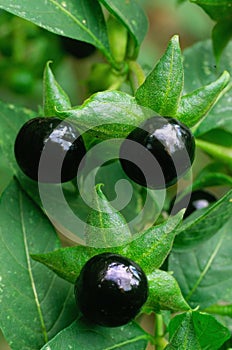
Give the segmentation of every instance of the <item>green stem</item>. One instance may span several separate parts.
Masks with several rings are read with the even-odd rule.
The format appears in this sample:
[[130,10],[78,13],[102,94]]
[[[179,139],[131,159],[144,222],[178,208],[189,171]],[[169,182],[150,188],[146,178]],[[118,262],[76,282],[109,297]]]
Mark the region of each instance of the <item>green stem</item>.
[[145,79],[145,75],[143,70],[139,64],[135,61],[129,61],[128,64],[129,70],[131,74],[130,73],[131,79],[130,77],[131,84],[133,88],[134,91],[141,85],[144,83]]
[[219,315],[232,317],[232,304],[222,305],[216,305],[218,304],[210,306],[209,307],[203,310],[203,311],[211,314],[215,314]]
[[125,80],[125,77],[123,76],[119,76],[118,80],[116,81],[106,89],[109,91],[116,90],[118,90],[122,84]]
[[155,318],[155,338],[156,350],[164,350],[168,343],[166,339],[164,337],[164,327],[163,318],[161,314],[156,313]]
[[196,145],[211,156],[216,159],[232,167],[232,148],[230,148],[224,147],[220,145],[216,145],[199,139],[196,139]]

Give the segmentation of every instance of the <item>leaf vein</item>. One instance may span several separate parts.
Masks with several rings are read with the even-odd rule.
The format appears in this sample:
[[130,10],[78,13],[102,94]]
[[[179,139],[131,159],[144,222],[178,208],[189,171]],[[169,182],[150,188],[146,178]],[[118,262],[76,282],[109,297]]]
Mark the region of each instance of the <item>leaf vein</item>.
[[34,276],[33,276],[31,263],[29,249],[28,245],[26,229],[24,219],[23,205],[22,196],[21,192],[19,192],[19,206],[20,210],[21,222],[23,236],[25,251],[28,269],[28,271],[35,300],[36,305],[39,317],[41,324],[42,331],[44,338],[46,344],[48,341],[48,336],[46,330],[45,323],[42,312],[41,307],[38,296],[37,290],[35,285]]

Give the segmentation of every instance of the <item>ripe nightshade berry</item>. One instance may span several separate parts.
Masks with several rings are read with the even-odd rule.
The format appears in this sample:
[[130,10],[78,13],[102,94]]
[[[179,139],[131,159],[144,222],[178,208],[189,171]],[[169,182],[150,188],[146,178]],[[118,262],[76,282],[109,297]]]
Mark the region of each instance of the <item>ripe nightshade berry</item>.
[[118,254],[108,253],[102,253],[91,258],[83,267],[75,284],[75,296],[78,307],[84,316],[90,321],[96,324],[109,327],[114,327],[124,325],[133,319],[138,313],[148,297],[148,284],[146,276],[141,267],[131,260]]
[[24,173],[33,180],[48,183],[57,183],[69,181],[76,177],[79,165],[86,152],[82,137],[80,135],[73,125],[56,117],[50,117],[46,118],[38,117],[30,120],[25,123],[20,130],[16,138],[14,149],[16,160],[19,166]]
[[185,218],[197,210],[201,209],[206,208],[217,200],[217,198],[212,194],[206,191],[202,190],[198,190],[194,191],[190,194],[185,195],[183,198],[175,203],[175,197],[170,204],[170,207],[169,211],[174,215],[180,211],[181,209],[186,208],[183,218]]
[[190,169],[194,159],[195,153],[195,142],[194,137],[189,129],[182,123],[174,118],[168,117],[155,116],[145,121],[141,126],[134,129],[123,142],[120,149],[120,161],[123,169],[128,177],[140,185],[154,189],[160,189],[168,187],[174,184]]

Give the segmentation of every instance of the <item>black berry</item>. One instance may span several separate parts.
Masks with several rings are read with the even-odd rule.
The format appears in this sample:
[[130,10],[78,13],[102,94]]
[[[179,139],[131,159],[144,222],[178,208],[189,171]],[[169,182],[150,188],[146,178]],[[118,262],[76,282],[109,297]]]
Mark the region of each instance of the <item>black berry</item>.
[[112,327],[124,325],[130,321],[136,316],[147,299],[148,293],[148,284],[146,276],[142,269],[136,263],[129,259],[120,255],[111,253],[102,253],[91,258],[83,267],[75,284],[75,294],[77,305],[84,316],[91,322],[104,326]]
[[120,150],[120,161],[123,168],[128,177],[140,185],[155,189],[159,189],[171,186],[190,169],[194,159],[195,151],[195,142],[194,137],[189,129],[185,125],[173,118],[167,117],[156,116],[146,121],[139,127],[135,128],[122,143]]
[[69,181],[76,177],[79,165],[86,152],[82,138],[77,130],[71,124],[56,117],[51,117],[47,118],[37,117],[25,123],[20,130],[16,138],[14,150],[17,163],[23,172],[29,177],[34,180],[47,183],[56,183]]
[[211,204],[215,202],[217,199],[214,195],[206,191],[202,190],[198,190],[194,191],[190,194],[185,195],[185,196],[175,203],[176,199],[175,197],[170,204],[170,207],[169,212],[173,214],[174,215],[180,211],[181,209],[186,208],[186,210],[184,214],[184,218],[188,217],[191,214],[197,210],[201,209],[206,208]]
[[86,58],[94,53],[96,50],[95,46],[89,43],[74,39],[62,36],[61,37],[61,44],[65,52],[76,58],[83,59],[81,58]]

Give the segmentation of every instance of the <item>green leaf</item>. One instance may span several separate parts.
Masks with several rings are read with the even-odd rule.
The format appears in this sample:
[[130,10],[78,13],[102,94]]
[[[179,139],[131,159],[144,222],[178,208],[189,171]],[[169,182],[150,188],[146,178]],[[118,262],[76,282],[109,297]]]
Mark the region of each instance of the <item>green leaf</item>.
[[122,23],[123,23],[129,32],[132,36],[136,44],[136,46],[140,46],[147,32],[148,28],[148,21],[145,13],[143,9],[137,1],[107,0],[99,0],[108,10],[112,14]]
[[[184,214],[180,213],[179,214],[160,225],[151,228],[147,230],[129,244],[119,247],[112,247],[110,251],[123,255],[133,260],[139,264],[147,274],[154,271],[154,269],[160,267],[172,248],[173,241],[175,236],[176,228],[179,224]],[[93,248],[85,246],[73,246],[75,247],[62,248],[55,251],[44,254],[33,254],[32,258],[42,263],[51,269],[61,277],[75,284],[76,279],[78,276],[83,265],[94,255],[104,252],[108,252],[110,249],[102,248]]]
[[217,350],[222,346],[225,341],[229,339],[231,335],[229,330],[220,323],[212,316],[205,313],[199,312],[193,312],[192,314],[195,331],[197,335],[202,350],[207,350],[210,346],[210,350]]
[[227,20],[222,20],[217,23],[214,27],[212,32],[212,36],[214,52],[215,57],[217,62],[219,63],[220,58],[223,52],[223,51],[228,44],[232,36],[232,35],[231,19]]
[[0,299],[1,307],[0,320],[1,328],[12,350],[32,349],[30,350],[38,349],[58,332],[72,322],[76,316],[73,293],[73,286],[57,277],[50,271],[34,261],[30,259],[30,253],[34,253],[39,251],[44,252],[55,249],[59,247],[59,243],[54,229],[44,215],[22,191],[15,180],[8,187],[2,196],[0,204],[0,242],[1,246],[0,255],[0,263],[1,267],[0,280]]
[[43,105],[44,113],[45,117],[56,116],[57,112],[57,110],[62,109],[67,109],[71,108],[71,104],[68,96],[57,82],[50,68],[50,63],[52,62],[48,62],[46,65],[44,72],[43,83]]
[[18,107],[11,104],[7,104],[0,101],[0,111],[1,109],[0,116],[0,153],[4,155],[4,157],[7,162],[9,167],[14,171],[17,167],[14,154],[14,143],[19,130],[23,125],[28,120],[37,116],[36,113],[26,108]]
[[100,247],[104,247],[104,248],[122,245],[131,241],[132,237],[126,221],[124,217],[117,211],[112,207],[103,193],[101,189],[102,184],[98,184],[94,190],[93,196],[92,207],[89,213],[87,219],[85,230],[86,244],[95,248]]
[[64,111],[59,111],[58,113],[61,118],[70,118],[70,121],[76,124],[80,128],[85,131],[92,132],[93,135],[101,139],[118,138],[124,138],[136,127],[151,116],[151,110],[143,108],[137,104],[135,98],[123,92],[117,91],[107,91],[94,94],[79,107]]
[[192,0],[190,1],[202,7],[206,12],[212,19],[217,21],[219,20],[223,20],[228,19],[232,17],[232,0]]
[[217,100],[219,96],[227,85],[230,79],[229,73],[225,71],[218,79],[210,84],[197,89],[190,93],[182,96],[180,104],[177,111],[176,117],[182,122],[189,127],[193,126],[203,117],[207,114]]
[[[174,276],[178,282],[185,298],[192,307],[200,306],[202,310],[215,303],[222,302],[231,302],[232,294],[231,286],[232,278],[231,249],[232,245],[231,230],[231,219],[226,223],[221,223],[222,227],[212,238],[203,244],[191,250],[179,252],[172,251],[169,258],[169,270],[174,272]],[[215,216],[216,221],[219,218]]]
[[150,307],[154,312],[154,310],[161,311],[159,310],[185,311],[190,309],[189,305],[186,302],[183,297],[180,289],[177,282],[174,277],[172,277],[170,273],[160,270],[155,270],[147,276],[149,283],[149,296],[147,301],[145,305],[145,309]]
[[176,316],[171,322],[169,326],[170,330],[170,344],[164,349],[167,350],[176,350],[174,349],[183,350],[202,350],[201,348],[198,340],[195,333],[194,326],[192,318],[192,314],[191,312],[187,312],[187,313],[179,315]]
[[80,348],[84,350],[111,350],[115,349],[136,350],[145,350],[150,336],[135,323],[129,323],[127,326],[112,328],[103,327],[91,324],[81,318],[71,324],[70,326],[59,333],[40,350],[57,350],[66,349],[79,350]]
[[134,240],[123,248],[123,254],[130,257],[139,264],[140,264],[146,273],[150,273],[154,271],[155,268],[159,268],[163,263],[165,259],[168,255],[172,248],[173,242],[177,232],[180,224],[182,220],[183,212],[180,213],[159,225],[151,227],[142,233],[138,238]]
[[35,3],[30,0],[15,0],[14,2],[6,0],[0,0],[0,8],[26,19],[54,33],[87,42],[92,44],[102,51],[109,60],[111,60],[104,17],[100,6],[97,0],[41,0],[35,4]]
[[0,160],[0,197],[2,193],[8,185],[11,180],[13,176],[13,171],[11,170],[9,165],[4,156],[2,156]]
[[200,312],[194,311],[179,315],[178,315],[171,320],[169,327],[169,331],[171,343],[166,349],[175,349],[178,344],[178,349],[195,350],[195,349],[204,350],[210,349],[211,350],[218,350],[225,341],[230,338],[230,331],[216,320],[213,316]]
[[30,198],[44,211],[58,231],[67,239],[74,243],[85,244],[84,227],[89,210],[89,206],[85,202],[71,182],[61,186],[54,184],[39,184],[24,175],[25,174],[18,173],[17,178],[21,186]]
[[170,41],[166,51],[153,70],[148,76],[143,84],[138,89],[136,92],[136,99],[140,105],[153,109],[155,112],[165,116],[175,116],[177,111],[178,106],[183,87],[183,62],[181,50],[179,44],[179,40],[176,34]]
[[174,243],[174,250],[190,249],[195,246],[201,244],[210,238],[217,233],[220,228],[231,218],[232,210],[232,190],[227,192],[223,197],[213,204],[200,215],[192,218],[190,217],[183,222],[178,231]]
[[[199,42],[191,47],[184,50],[184,57],[185,79],[184,94],[188,94],[204,85],[211,84],[211,82],[217,79],[219,74],[226,70],[232,76],[232,64],[231,60],[232,50],[232,43],[229,44],[223,53],[220,60],[220,65],[216,64],[213,52],[212,43],[211,41],[202,41],[204,42]],[[214,105],[212,109],[208,113],[206,117],[202,119],[194,129],[194,135],[198,137],[213,129],[220,128],[231,133],[232,131],[232,120],[231,115],[232,111],[231,98],[231,84],[229,84],[226,91]]]

